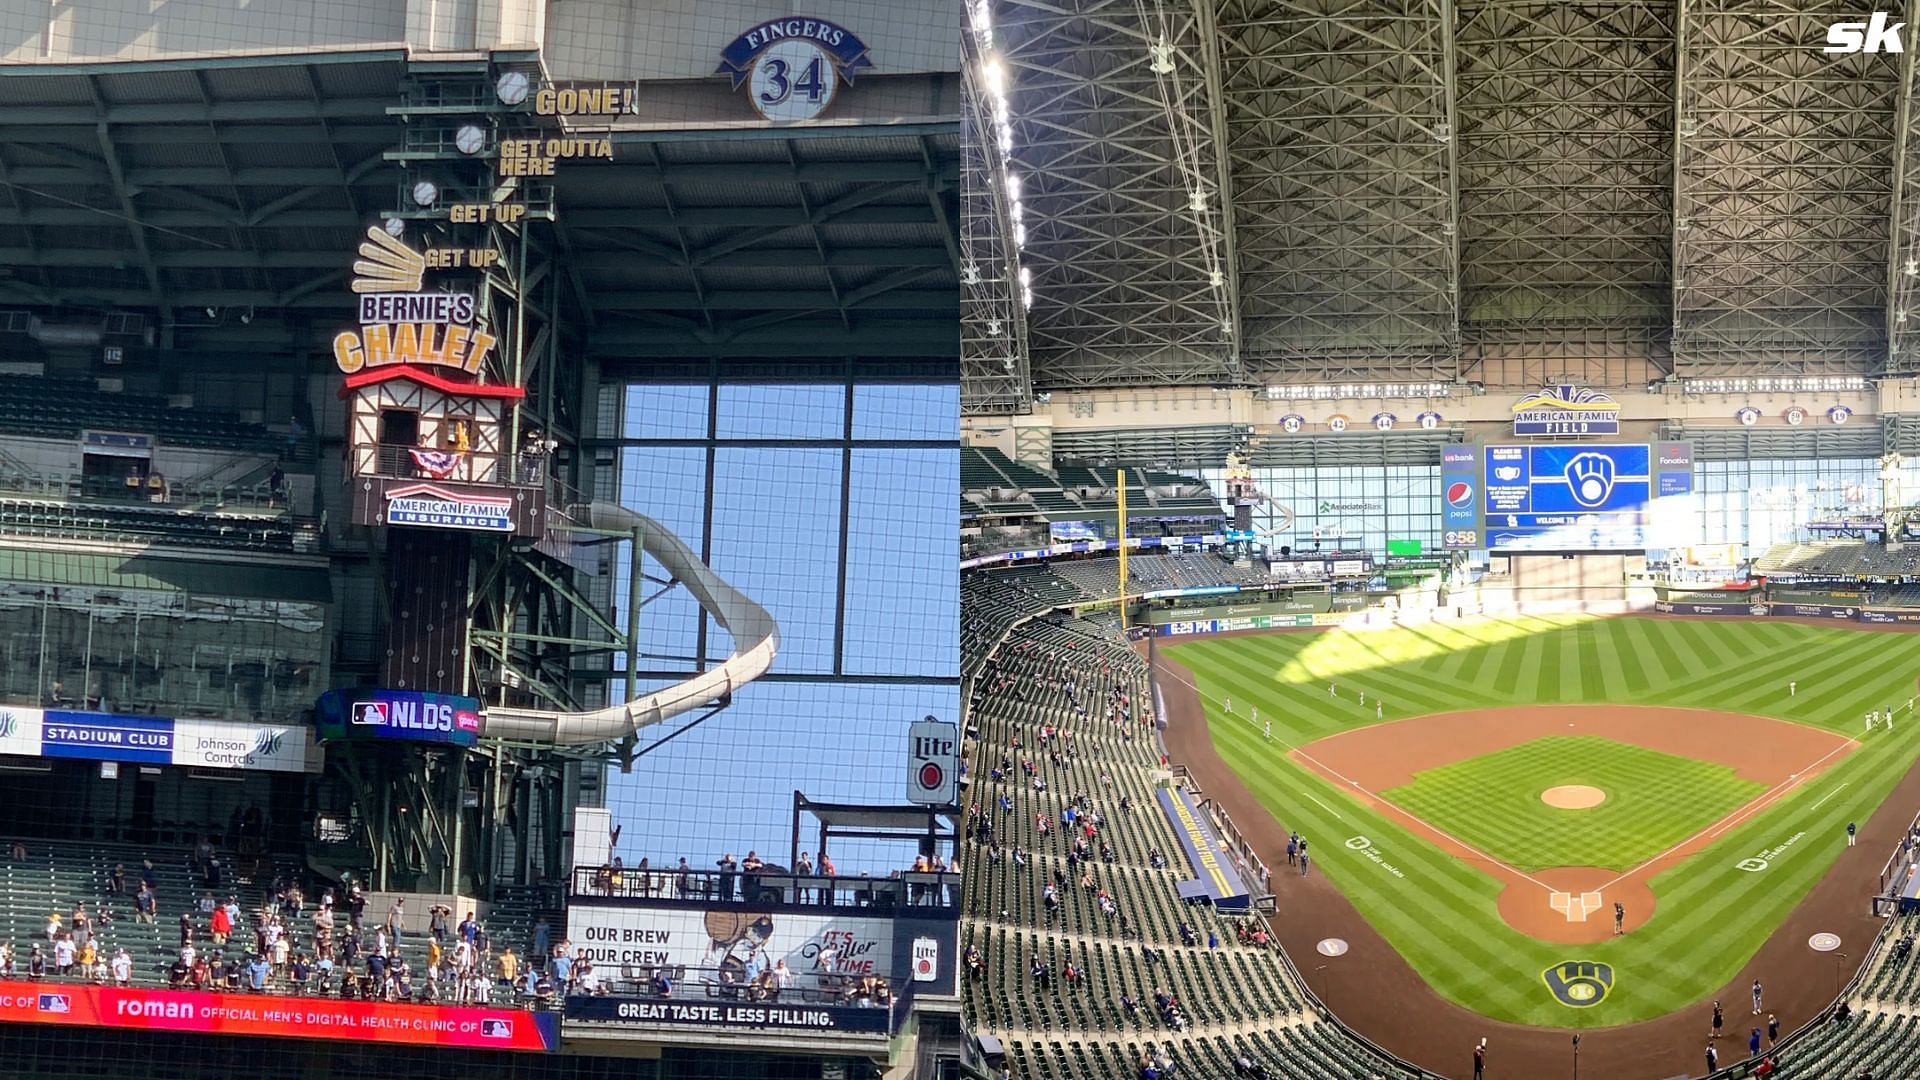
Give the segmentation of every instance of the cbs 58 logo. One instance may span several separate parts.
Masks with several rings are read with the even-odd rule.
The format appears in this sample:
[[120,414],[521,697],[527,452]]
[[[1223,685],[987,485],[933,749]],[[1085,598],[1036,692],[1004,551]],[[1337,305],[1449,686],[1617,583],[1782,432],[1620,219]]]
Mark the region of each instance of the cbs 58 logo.
[[1473,547],[1477,542],[1477,530],[1472,530],[1446,531],[1443,536],[1443,547]]

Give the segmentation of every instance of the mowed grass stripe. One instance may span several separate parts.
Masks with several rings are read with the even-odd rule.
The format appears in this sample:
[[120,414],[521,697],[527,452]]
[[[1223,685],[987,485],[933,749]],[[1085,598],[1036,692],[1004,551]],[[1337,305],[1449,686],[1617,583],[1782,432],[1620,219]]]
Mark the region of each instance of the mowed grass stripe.
[[1624,650],[1622,620],[1604,620],[1599,623],[1596,630],[1596,649],[1604,679],[1598,700],[1622,700],[1632,695],[1634,676],[1629,674],[1621,659]]
[[[1739,778],[1732,769],[1620,743],[1600,736],[1553,736],[1415,774],[1415,782],[1381,793],[1395,804],[1505,863],[1527,871],[1559,866],[1595,866],[1623,871],[1694,835],[1763,791],[1765,785]],[[1586,810],[1558,809],[1541,802],[1541,791],[1559,785],[1593,786],[1605,793],[1607,801]]]
[[[1280,822],[1300,828],[1312,839],[1316,863],[1442,996],[1500,1020],[1567,1027],[1602,1027],[1654,1017],[1689,1004],[1739,975],[1753,952],[1839,856],[1846,820],[1865,821],[1920,753],[1920,717],[1904,721],[1892,735],[1878,730],[1851,756],[1651,883],[1659,900],[1652,920],[1626,937],[1582,947],[1582,956],[1614,964],[1622,979],[1606,1003],[1578,1012],[1554,1004],[1539,985],[1539,972],[1567,951],[1516,933],[1497,916],[1494,880],[1404,830],[1391,812],[1364,807],[1344,788],[1284,757],[1279,741],[1282,730],[1338,730],[1351,725],[1294,718],[1292,711],[1328,710],[1325,679],[1313,686],[1302,671],[1312,664],[1341,672],[1344,702],[1335,716],[1358,714],[1345,679],[1389,680],[1400,664],[1441,683],[1455,675],[1449,694],[1466,708],[1520,704],[1539,699],[1494,676],[1525,656],[1521,637],[1576,633],[1583,625],[1599,637],[1609,699],[1727,708],[1734,693],[1749,712],[1804,721],[1859,738],[1859,715],[1872,707],[1905,703],[1920,663],[1920,635],[1865,633],[1837,627],[1755,619],[1713,624],[1738,662],[1725,671],[1686,669],[1671,634],[1688,623],[1671,619],[1577,619],[1463,623],[1460,665],[1438,655],[1449,641],[1388,630],[1374,647],[1354,649],[1350,634],[1287,634],[1172,645],[1170,655],[1194,671],[1205,693],[1218,690],[1202,648],[1235,654],[1257,645],[1271,675],[1231,686],[1237,716],[1230,721],[1210,706],[1210,723],[1221,751]],[[1760,874],[1741,872],[1734,864],[1803,830],[1807,834]],[[1406,876],[1395,877],[1342,841],[1364,834]],[[1277,743],[1267,745],[1246,715],[1257,699],[1263,718],[1272,710]],[[1797,672],[1801,694],[1791,700],[1784,689],[1790,672]],[[1686,702],[1668,696],[1683,683]]]

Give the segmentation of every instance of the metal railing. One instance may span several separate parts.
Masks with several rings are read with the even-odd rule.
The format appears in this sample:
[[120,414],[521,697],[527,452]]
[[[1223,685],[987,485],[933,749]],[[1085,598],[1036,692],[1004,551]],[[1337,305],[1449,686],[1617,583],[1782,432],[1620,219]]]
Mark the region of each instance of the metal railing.
[[577,867],[570,877],[570,894],[573,899],[611,898],[702,903],[847,907],[885,910],[912,907],[957,907],[960,899],[961,874],[905,872],[893,877],[798,875],[782,868],[769,868],[757,873],[647,868]]
[[762,965],[750,979],[743,962],[710,966],[631,964],[595,966],[592,975],[570,987],[566,996],[588,996],[603,986],[612,995],[668,1000],[707,999],[887,1008],[895,999],[898,985],[886,976],[861,972],[789,971],[784,978],[769,960]]
[[[520,454],[468,451],[460,453],[460,462],[445,479],[454,482],[474,482],[529,487],[545,486],[549,484],[553,460],[549,455],[528,453]],[[398,479],[434,479],[414,458],[413,451],[430,448],[383,444],[378,446],[357,448],[350,455],[352,467],[356,469],[371,467],[371,473],[355,473]]]

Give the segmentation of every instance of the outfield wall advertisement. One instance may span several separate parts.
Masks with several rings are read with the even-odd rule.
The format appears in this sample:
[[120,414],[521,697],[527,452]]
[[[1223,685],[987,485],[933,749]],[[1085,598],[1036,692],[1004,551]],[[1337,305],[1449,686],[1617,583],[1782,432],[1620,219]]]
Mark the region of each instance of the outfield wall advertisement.
[[558,1016],[509,1008],[459,1007],[134,988],[73,984],[56,986],[11,982],[0,984],[0,1021],[230,1035],[288,1037],[499,1050],[554,1051],[559,1047]]
[[1655,604],[1654,609],[1660,613],[1685,615],[1759,617],[1783,617],[1825,619],[1881,625],[1920,625],[1920,609],[1881,609],[1826,605],[1752,602],[1744,601],[1725,603],[1681,602],[1662,601]]
[[140,764],[292,772],[318,772],[322,759],[308,729],[296,726],[0,706],[0,754],[107,761]]

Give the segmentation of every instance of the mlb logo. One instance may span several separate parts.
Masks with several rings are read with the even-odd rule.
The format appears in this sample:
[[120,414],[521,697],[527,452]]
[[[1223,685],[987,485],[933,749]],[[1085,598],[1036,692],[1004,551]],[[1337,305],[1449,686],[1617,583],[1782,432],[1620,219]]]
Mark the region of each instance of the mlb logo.
[[367,702],[357,702],[352,705],[350,713],[352,723],[356,725],[386,726],[388,722],[388,704],[384,702],[371,701]]
[[480,719],[476,712],[460,710],[455,712],[455,720],[459,731],[478,732],[480,728]]
[[68,994],[43,993],[39,995],[38,1008],[41,1012],[66,1014],[71,1012],[71,1000]]
[[480,1023],[480,1032],[483,1037],[497,1039],[511,1039],[513,1035],[513,1028],[512,1021],[507,1019],[483,1019]]

